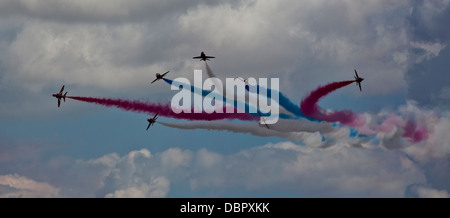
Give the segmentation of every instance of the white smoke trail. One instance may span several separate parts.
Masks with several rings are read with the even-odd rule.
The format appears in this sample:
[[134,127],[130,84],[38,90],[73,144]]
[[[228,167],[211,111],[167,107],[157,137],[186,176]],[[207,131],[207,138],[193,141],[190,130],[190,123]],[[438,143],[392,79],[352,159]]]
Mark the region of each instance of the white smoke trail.
[[306,146],[321,148],[328,148],[336,145],[340,145],[361,148],[371,148],[363,144],[368,141],[368,139],[362,138],[353,138],[349,136],[350,131],[346,128],[336,128],[331,126],[325,125],[312,126],[308,124],[302,124],[296,123],[290,127],[281,127],[289,123],[282,123],[287,120],[283,120],[281,124],[276,124],[270,125],[270,129],[268,129],[264,126],[259,125],[256,123],[237,123],[222,121],[210,121],[206,122],[202,121],[194,121],[179,123],[168,123],[159,121],[158,123],[168,127],[182,129],[202,129],[224,131],[229,131],[235,133],[246,133],[263,137],[277,137],[292,140],[302,141]]
[[275,124],[270,125],[270,129],[271,129],[282,132],[314,132],[327,133],[331,132],[336,131],[339,129],[335,127],[334,127],[332,123],[320,122],[315,122],[304,119],[292,120],[294,119],[279,119],[277,123]]
[[237,123],[222,121],[211,121],[207,122],[195,121],[186,122],[170,123],[159,121],[157,122],[163,125],[174,128],[183,129],[197,129],[220,130],[224,130],[229,131],[235,133],[248,133],[256,136],[267,137],[272,137],[272,136],[289,139],[290,140],[297,140],[302,141],[306,139],[312,135],[321,135],[317,133],[299,132],[282,132],[274,130],[268,129],[264,126],[261,126],[257,123]]
[[206,66],[206,70],[209,78],[213,78],[216,77],[213,73],[208,64],[205,62]]

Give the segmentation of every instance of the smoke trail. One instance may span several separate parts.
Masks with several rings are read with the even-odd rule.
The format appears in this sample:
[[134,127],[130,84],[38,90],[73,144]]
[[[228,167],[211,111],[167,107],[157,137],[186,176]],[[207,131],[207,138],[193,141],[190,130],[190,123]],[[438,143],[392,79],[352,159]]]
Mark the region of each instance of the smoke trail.
[[[208,95],[212,91],[206,91],[200,88],[190,85],[189,85],[191,88],[191,92],[195,94],[196,93],[195,90],[201,90],[202,96],[204,97]],[[215,100],[221,101],[225,104],[227,100],[227,97],[223,95],[223,94],[222,90],[219,90],[219,92],[222,96],[222,99],[217,99]],[[246,108],[246,112],[250,111],[250,109],[252,106],[246,102],[244,102],[245,108]],[[173,82],[174,81],[169,79],[163,78],[164,81],[170,85],[172,85]],[[259,117],[258,113],[247,113],[249,114],[256,117]],[[233,100],[233,102],[235,106],[239,104],[240,103],[236,100]],[[180,83],[181,84],[184,86],[188,86],[188,84]],[[259,111],[259,109],[258,108],[254,108],[254,110]]]
[[359,117],[350,110],[339,111],[331,112],[326,111],[317,105],[318,102],[321,98],[338,89],[347,86],[355,81],[351,80],[347,81],[336,82],[330,83],[324,86],[320,86],[301,101],[300,107],[302,112],[307,116],[312,117],[319,120],[330,122],[339,122],[345,125],[349,125],[354,126],[361,125]]
[[[210,93],[212,92],[210,91],[204,90],[188,84],[180,83],[180,84],[184,86],[184,88],[189,86],[192,93],[197,93],[195,92],[196,88],[198,91],[199,89],[202,94],[202,96],[206,96]],[[163,79],[167,84],[172,85],[173,81],[173,80],[165,78],[163,78]]]
[[405,133],[401,136],[407,138],[408,138],[414,143],[416,143],[428,138],[428,134],[427,130],[423,127],[418,125],[415,120],[408,120],[404,127]]
[[284,132],[314,132],[327,133],[332,132],[337,130],[338,128],[334,127],[332,123],[320,122],[313,122],[308,120],[302,119],[297,120],[289,119],[279,119],[277,123],[275,124],[270,125],[269,129]]
[[[279,96],[279,105],[286,109],[289,112],[299,117],[305,118],[312,121],[320,121],[311,117],[306,116],[301,110],[299,106],[298,106],[294,103],[287,97],[281,92],[278,92]],[[275,91],[272,90],[267,88],[256,85],[256,88],[252,89],[249,87],[251,86],[246,86],[246,90],[250,92],[251,92],[251,90],[256,90],[256,92],[259,96],[260,94],[260,89],[266,89],[265,93],[272,93],[276,94]]]
[[[340,144],[358,148],[367,148],[365,144],[369,139],[361,138],[353,138],[349,137],[349,130],[344,128],[335,128],[331,131],[325,134],[321,134],[320,132],[307,132],[279,131],[272,129],[268,129],[263,126],[260,126],[256,124],[249,124],[220,121],[193,121],[189,122],[177,123],[157,122],[168,127],[182,129],[202,129],[224,131],[229,131],[235,133],[247,133],[255,136],[266,137],[274,137],[285,138],[291,140],[296,140],[301,141],[308,146],[320,148],[326,148]],[[272,125],[271,126],[277,125],[279,123]],[[297,127],[296,130],[300,130]]]
[[213,73],[209,66],[207,62],[205,62],[206,66],[206,71],[208,75],[209,79],[210,78],[216,77]]
[[[243,102],[244,106],[245,104],[246,111],[249,114],[256,117],[259,117],[259,113],[257,113],[261,111],[259,109],[257,106],[250,104],[246,102]],[[196,93],[195,90],[200,90],[201,92],[204,97],[208,95],[212,91],[207,91],[191,85],[189,85],[191,88],[191,92],[195,94]],[[279,116],[279,117],[287,119],[287,118],[291,118],[291,116],[283,113],[280,113],[284,111],[280,111]],[[222,96],[223,97],[222,102],[225,103],[226,103],[227,99],[227,97],[223,95],[223,94],[222,90],[219,90],[219,92]],[[172,85],[173,81],[174,80],[164,78],[163,79],[167,84]],[[233,101],[235,106],[239,104],[239,101],[238,101],[236,97]],[[251,113],[248,111],[258,111],[255,113]],[[182,84],[184,86],[188,86],[188,84],[179,83]],[[217,99],[215,100],[219,100],[221,99]]]
[[172,128],[185,129],[197,129],[220,130],[224,130],[229,131],[235,133],[248,133],[256,136],[265,137],[276,137],[285,138],[291,140],[297,140],[302,141],[306,139],[310,135],[315,133],[290,132],[281,132],[268,129],[260,126],[256,123],[249,124],[247,123],[237,123],[221,121],[212,121],[208,122],[202,121],[195,121],[180,123],[170,123],[158,121],[161,124]]
[[[389,117],[384,120],[378,125],[374,127],[376,133],[380,134],[380,135],[392,133],[396,134],[397,138],[406,138],[409,142],[416,143],[420,142],[428,138],[429,134],[427,129],[423,125],[425,124],[419,124],[416,120],[410,119],[405,119],[393,113]],[[391,141],[389,144],[393,144]]]
[[[213,120],[230,119],[236,119],[248,121],[255,120],[259,120],[259,119],[249,114],[241,113],[216,113],[214,112],[210,114],[204,112],[200,113],[186,113],[182,112],[178,114],[174,112],[171,107],[170,103],[155,103],[148,101],[118,99],[102,98],[84,97],[66,96],[69,98],[80,101],[102,105],[108,107],[114,107],[129,111],[152,114],[159,113],[160,116],[169,117],[178,119],[197,120],[205,120],[209,121]],[[225,107],[224,111],[227,109]]]
[[[294,115],[303,117],[308,119],[312,119],[303,114],[298,106],[290,101],[289,99],[280,92],[279,93],[279,102],[276,102],[281,106],[280,111],[280,117],[283,118],[291,118],[290,114],[294,114]],[[207,62],[205,62],[206,67],[206,71],[209,78],[215,78],[216,76],[213,72],[209,66]],[[249,102],[252,102],[251,97],[253,96],[251,95],[246,95],[246,98],[249,99]],[[248,84],[245,88],[248,91],[250,91]],[[271,92],[271,93],[276,94],[275,92],[270,89],[267,90]],[[221,93],[226,99],[226,93],[221,92]],[[254,104],[253,108],[254,107],[258,108],[258,106]],[[257,100],[254,100],[253,102],[257,102]],[[259,91],[257,93],[259,96]],[[259,85],[256,87],[259,88]]]

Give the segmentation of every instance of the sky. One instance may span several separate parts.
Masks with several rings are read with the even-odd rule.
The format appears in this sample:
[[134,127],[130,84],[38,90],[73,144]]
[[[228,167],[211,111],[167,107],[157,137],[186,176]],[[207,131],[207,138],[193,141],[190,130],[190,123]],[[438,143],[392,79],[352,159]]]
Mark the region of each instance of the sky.
[[[291,0],[269,1],[243,0],[221,1],[192,0],[64,1],[0,0],[0,197],[334,197],[427,197],[450,197],[450,86],[449,68],[450,50],[450,0],[335,0]],[[65,84],[67,95],[166,102],[176,93],[162,80],[150,85],[156,74],[169,71],[168,78],[186,77],[192,81],[194,70],[203,70],[204,79],[208,77],[204,62],[193,60],[202,51],[216,57],[207,63],[217,78],[279,78],[281,92],[297,105],[312,91],[331,82],[352,80],[354,68],[364,79],[362,92],[353,84],[339,89],[321,99],[318,104],[324,111],[350,110],[366,121],[364,125],[350,126],[321,122],[282,120],[275,130],[267,130],[253,122],[223,120],[207,122],[160,117],[155,125],[146,132],[148,114],[129,111],[67,99],[58,109],[56,99],[51,96]],[[405,138],[409,126],[423,130],[426,137],[416,140]],[[369,136],[349,134],[354,129]],[[297,130],[307,125],[315,131]]]

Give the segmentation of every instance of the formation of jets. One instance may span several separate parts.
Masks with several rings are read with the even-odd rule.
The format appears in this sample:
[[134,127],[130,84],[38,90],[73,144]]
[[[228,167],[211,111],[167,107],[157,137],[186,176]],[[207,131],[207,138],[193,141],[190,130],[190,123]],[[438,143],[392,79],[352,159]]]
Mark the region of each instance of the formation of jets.
[[59,93],[53,94],[52,96],[56,98],[57,98],[58,102],[58,107],[60,107],[61,101],[61,99],[63,99],[65,103],[65,101],[67,93],[66,91],[64,95],[63,93],[64,89],[65,86],[63,85]]
[[[63,85],[59,93],[52,94],[53,97],[57,98],[58,102],[58,107],[59,109],[61,102],[61,98],[65,103],[65,101],[67,93],[66,91],[63,95],[65,85]],[[360,78],[355,68],[355,70],[354,81],[361,91],[362,91],[361,84],[361,82],[365,79],[361,77]],[[193,59],[200,59],[200,61],[204,61],[206,62],[207,60],[216,58],[212,56],[208,56],[202,51],[200,56],[193,57]],[[159,112],[155,114],[153,118],[148,118],[147,120],[149,123],[146,130],[148,130],[156,121],[158,117],[156,116],[160,113]],[[162,79],[171,71],[168,71],[162,74],[156,73],[156,79],[155,79],[150,83],[152,84],[157,81]],[[262,116],[262,115],[258,110],[258,113],[262,121],[267,129],[269,129],[269,127],[266,123],[267,118]],[[237,77],[234,79],[238,78],[247,84],[248,80],[241,77]]]

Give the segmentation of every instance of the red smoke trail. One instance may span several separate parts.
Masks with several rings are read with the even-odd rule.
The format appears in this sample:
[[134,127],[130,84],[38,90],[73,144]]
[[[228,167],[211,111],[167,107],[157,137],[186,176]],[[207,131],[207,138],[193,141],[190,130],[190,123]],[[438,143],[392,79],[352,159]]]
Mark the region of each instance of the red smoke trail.
[[321,108],[317,104],[321,98],[338,89],[347,86],[355,81],[351,80],[347,81],[336,82],[330,83],[324,86],[320,86],[301,101],[300,107],[302,112],[307,116],[320,120],[330,122],[339,122],[346,125],[356,125],[356,123],[358,116],[349,110],[330,112],[328,112]]
[[[252,120],[259,120],[258,118],[246,113],[214,113],[209,114],[205,112],[199,113],[186,113],[182,112],[178,114],[172,111],[170,103],[155,103],[147,101],[133,100],[118,99],[102,98],[86,97],[66,96],[69,98],[80,101],[102,105],[108,107],[116,107],[127,111],[131,111],[151,114],[155,114],[159,112],[159,116],[169,117],[178,119],[199,120],[205,120],[209,121],[214,120],[229,119]],[[223,111],[227,111],[225,107]]]
[[416,143],[428,138],[428,133],[426,129],[422,127],[417,125],[417,123],[413,120],[408,120],[405,126],[404,127],[404,131],[405,131],[402,137],[409,138],[412,142]]
[[[300,108],[305,115],[320,120],[330,122],[339,122],[346,125],[361,127],[366,123],[364,118],[360,119],[359,115],[354,113],[350,110],[329,112],[319,107],[317,104],[321,98],[338,89],[347,86],[355,81],[351,80],[349,81],[334,82],[324,86],[320,86],[303,99],[300,104]],[[428,134],[427,129],[421,126],[415,121],[411,119],[405,120],[392,114],[391,117],[387,119],[378,127],[376,127],[374,131],[369,130],[372,134],[378,131],[385,132],[389,132],[395,127],[402,128],[404,132],[402,136],[403,137],[414,143],[419,142],[428,138]]]
[[380,126],[378,127],[378,131],[386,133],[391,131],[395,128],[402,128],[404,132],[402,135],[402,137],[406,138],[410,141],[414,143],[420,142],[426,139],[428,139],[429,136],[428,131],[425,127],[416,121],[412,119],[410,119],[406,120],[392,113],[389,118],[388,118],[382,122]]

